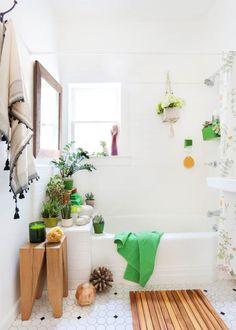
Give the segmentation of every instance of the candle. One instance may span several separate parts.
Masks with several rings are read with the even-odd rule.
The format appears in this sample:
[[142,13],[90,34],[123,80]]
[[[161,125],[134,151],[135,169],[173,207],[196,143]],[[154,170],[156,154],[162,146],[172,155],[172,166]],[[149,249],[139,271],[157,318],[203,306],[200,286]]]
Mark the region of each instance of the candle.
[[40,243],[45,241],[46,237],[46,233],[45,226],[44,222],[40,221],[36,222],[33,222],[29,224],[29,234],[30,242],[33,243]]

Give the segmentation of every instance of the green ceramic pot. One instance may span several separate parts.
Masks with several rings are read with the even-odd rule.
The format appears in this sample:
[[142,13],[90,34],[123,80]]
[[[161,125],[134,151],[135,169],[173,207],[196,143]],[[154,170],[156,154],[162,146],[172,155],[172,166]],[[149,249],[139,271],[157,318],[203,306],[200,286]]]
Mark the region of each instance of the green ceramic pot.
[[64,183],[64,186],[65,190],[72,190],[73,188],[73,179],[70,177],[66,178],[63,179]]
[[43,218],[43,220],[45,224],[46,227],[49,228],[56,227],[58,223],[58,218],[52,217],[48,218]]
[[96,234],[102,234],[104,229],[104,223],[93,223],[94,231]]
[[215,133],[212,129],[212,125],[210,125],[208,126],[203,128],[202,131],[203,140],[205,141],[213,139],[221,137],[220,136],[220,135]]

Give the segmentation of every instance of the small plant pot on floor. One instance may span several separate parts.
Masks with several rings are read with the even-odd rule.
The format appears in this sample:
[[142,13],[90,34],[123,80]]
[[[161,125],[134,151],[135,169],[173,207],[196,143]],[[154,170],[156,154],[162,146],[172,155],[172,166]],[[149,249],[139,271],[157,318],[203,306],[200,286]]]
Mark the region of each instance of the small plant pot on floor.
[[69,218],[71,219],[62,219],[61,221],[61,225],[64,227],[71,227],[73,224],[73,218]]
[[58,223],[58,218],[50,217],[52,218],[43,218],[44,224],[45,222],[45,227],[49,228],[56,227]]
[[97,234],[102,234],[104,229],[104,223],[93,223],[94,233]]

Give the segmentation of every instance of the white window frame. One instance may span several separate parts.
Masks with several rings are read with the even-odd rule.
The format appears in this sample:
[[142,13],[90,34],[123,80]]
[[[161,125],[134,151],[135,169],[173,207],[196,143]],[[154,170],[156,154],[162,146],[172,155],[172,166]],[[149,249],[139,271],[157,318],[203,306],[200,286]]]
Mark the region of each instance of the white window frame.
[[[92,124],[96,123],[100,124],[106,123],[106,124],[110,123],[111,125],[113,124],[117,124],[119,128],[119,139],[120,141],[121,122],[122,112],[121,114],[122,96],[122,86],[120,82],[96,82],[92,83],[71,83],[67,86],[69,86],[69,92],[68,97],[69,95],[69,99],[68,106],[69,104],[68,119],[68,127],[69,131],[68,134],[69,140],[74,141],[75,139],[75,125],[79,123],[85,123],[89,124],[92,123]],[[115,121],[108,120],[108,121],[104,120],[100,121],[96,121],[96,120],[92,121],[72,120],[72,103],[73,105],[72,96],[73,92],[72,90],[79,87],[83,87],[83,85],[87,87],[91,87],[98,85],[102,86],[102,85],[106,86],[111,85],[117,86],[118,89],[119,87],[119,120]],[[120,154],[120,142],[119,144],[119,156]],[[91,157],[95,157],[97,156],[93,156]]]

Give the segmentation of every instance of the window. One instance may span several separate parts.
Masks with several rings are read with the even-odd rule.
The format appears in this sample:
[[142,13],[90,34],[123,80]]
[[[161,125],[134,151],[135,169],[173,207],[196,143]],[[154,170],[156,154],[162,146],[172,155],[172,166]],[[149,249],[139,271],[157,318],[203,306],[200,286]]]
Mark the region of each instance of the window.
[[71,131],[71,139],[76,142],[76,145],[85,149],[91,154],[101,152],[102,148],[100,145],[100,141],[104,141],[107,143],[107,147],[110,155],[111,145],[111,135],[110,130],[114,124],[120,124],[121,91],[121,83],[85,83],[83,84],[74,84],[70,85],[70,97]]

